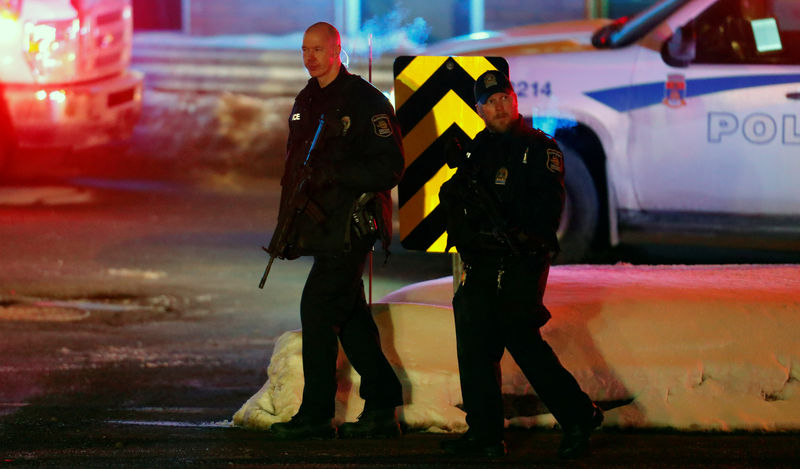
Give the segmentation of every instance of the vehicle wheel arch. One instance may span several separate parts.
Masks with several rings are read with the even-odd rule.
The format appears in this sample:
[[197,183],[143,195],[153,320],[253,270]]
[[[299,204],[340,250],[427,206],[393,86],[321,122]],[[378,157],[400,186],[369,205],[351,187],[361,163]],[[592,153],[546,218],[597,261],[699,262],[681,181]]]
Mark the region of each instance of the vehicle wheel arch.
[[[596,190],[598,209],[597,225],[590,248],[590,253],[598,254],[607,249],[611,243],[611,235],[610,224],[612,219],[609,204],[609,188],[606,167],[606,154],[599,136],[592,128],[582,122],[571,122],[570,125],[559,126],[555,131],[553,137],[568,154],[567,158],[576,157],[581,160],[589,174]],[[566,175],[570,174],[569,163],[566,163]],[[586,260],[590,260],[594,256],[590,255]]]

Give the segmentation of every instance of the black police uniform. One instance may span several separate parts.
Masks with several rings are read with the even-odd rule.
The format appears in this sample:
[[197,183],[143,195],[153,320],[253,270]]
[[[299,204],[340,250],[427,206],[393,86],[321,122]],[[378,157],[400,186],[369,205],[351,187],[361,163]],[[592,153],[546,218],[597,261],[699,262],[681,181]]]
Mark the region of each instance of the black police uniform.
[[[503,441],[503,412],[499,361],[507,348],[540,398],[564,428],[582,424],[592,417],[594,405],[543,339],[539,330],[551,317],[542,302],[551,258],[559,250],[556,234],[564,199],[563,157],[556,143],[541,131],[532,129],[520,117],[505,134],[483,130],[475,137],[469,152],[453,177],[440,188],[440,202],[446,213],[449,242],[456,246],[465,264],[465,276],[453,300],[462,394],[470,436],[479,441]],[[477,198],[470,183],[479,185],[485,192],[483,198]]]
[[[301,320],[303,336],[303,362],[305,382],[302,404],[298,415],[313,419],[333,418],[335,409],[337,342],[338,337],[351,364],[361,376],[360,396],[365,399],[365,410],[393,408],[402,404],[402,387],[382,352],[377,329],[365,300],[362,277],[366,256],[379,236],[387,245],[391,235],[391,207],[390,190],[401,179],[404,163],[399,126],[389,102],[378,90],[357,75],[351,75],[343,65],[336,78],[323,89],[313,77],[297,96],[289,120],[289,133],[285,171],[282,178],[281,217],[286,215],[286,204],[314,136],[320,116],[324,113],[327,123],[313,167],[311,197],[325,215],[322,220],[303,214],[298,215],[285,256],[291,258],[301,255],[313,255],[314,262],[303,291],[301,302]],[[375,193],[370,207],[375,220],[373,230],[357,233],[353,228],[353,211],[356,200],[364,193]]]

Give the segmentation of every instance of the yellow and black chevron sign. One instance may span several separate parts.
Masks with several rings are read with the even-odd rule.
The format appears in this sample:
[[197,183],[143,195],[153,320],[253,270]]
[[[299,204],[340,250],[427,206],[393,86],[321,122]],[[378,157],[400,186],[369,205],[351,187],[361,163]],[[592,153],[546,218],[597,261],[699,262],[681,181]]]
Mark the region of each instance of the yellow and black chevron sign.
[[438,194],[440,186],[456,172],[446,165],[443,147],[445,142],[457,137],[464,145],[472,140],[484,127],[484,122],[475,111],[473,91],[474,80],[487,70],[497,69],[508,75],[508,63],[501,57],[400,56],[394,62],[396,114],[402,129],[406,163],[405,174],[398,188],[401,243],[405,249],[444,252],[446,245],[445,221],[439,206]]

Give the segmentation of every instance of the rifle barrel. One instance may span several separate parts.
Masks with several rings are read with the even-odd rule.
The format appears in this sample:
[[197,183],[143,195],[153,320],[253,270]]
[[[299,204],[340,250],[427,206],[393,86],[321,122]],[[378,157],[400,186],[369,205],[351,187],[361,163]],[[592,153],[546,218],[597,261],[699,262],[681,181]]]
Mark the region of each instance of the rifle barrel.
[[[302,206],[298,204],[298,198],[301,192],[305,191],[305,185],[309,178],[310,174],[302,173],[307,168],[311,168],[312,158],[314,152],[320,140],[323,136],[325,125],[325,114],[323,113],[319,119],[319,123],[312,141],[307,153],[301,169],[301,178],[297,183],[290,197],[288,205],[290,210],[294,213],[289,217],[277,226],[270,244],[270,249],[268,249],[262,246],[262,249],[269,254],[270,258],[261,279],[259,283],[259,288],[263,289],[272,265],[277,255],[283,255],[286,239],[297,215],[305,210],[310,201],[306,194],[301,200]],[[270,250],[271,248],[277,254],[273,254]]]
[[[263,289],[264,286],[270,271],[275,258],[275,256],[271,254],[267,265],[261,279],[259,283],[259,289]],[[262,249],[264,249],[263,246]]]

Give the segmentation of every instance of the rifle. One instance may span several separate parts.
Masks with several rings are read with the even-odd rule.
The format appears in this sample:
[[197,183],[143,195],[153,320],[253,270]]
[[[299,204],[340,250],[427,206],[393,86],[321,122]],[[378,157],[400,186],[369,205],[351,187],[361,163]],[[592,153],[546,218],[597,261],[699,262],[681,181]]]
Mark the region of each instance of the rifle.
[[510,249],[514,255],[520,254],[519,246],[512,239],[508,231],[506,218],[501,213],[495,200],[485,187],[478,182],[476,178],[472,177],[467,180],[467,190],[471,192],[472,197],[470,197],[476,204],[481,212],[485,215],[492,230],[493,237]]
[[320,116],[319,123],[312,141],[299,172],[299,176],[286,204],[287,215],[279,220],[268,247],[261,247],[270,257],[259,284],[259,288],[263,289],[273,263],[276,257],[283,258],[287,247],[288,237],[292,230],[297,216],[304,212],[308,213],[315,221],[320,222],[324,219],[324,215],[320,208],[310,197],[308,186],[312,176],[313,170],[312,164],[316,149],[323,137],[326,123],[324,114]]
[[[507,222],[497,205],[496,201],[486,188],[478,181],[478,168],[471,158],[471,152],[465,151],[458,138],[454,138],[445,142],[443,149],[447,165],[451,168],[458,168],[459,170],[454,177],[460,180],[458,184],[462,189],[458,191],[462,203],[467,201],[485,215],[492,229],[491,233],[495,239],[510,249],[513,254],[520,254],[520,246],[514,242],[507,228]],[[450,250],[449,240],[446,250]]]

